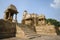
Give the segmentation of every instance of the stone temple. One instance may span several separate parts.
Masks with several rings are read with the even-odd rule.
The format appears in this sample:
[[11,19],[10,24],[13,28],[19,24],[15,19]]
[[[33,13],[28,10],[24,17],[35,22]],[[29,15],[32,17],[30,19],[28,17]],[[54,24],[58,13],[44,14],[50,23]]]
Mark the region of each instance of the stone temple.
[[[45,15],[41,14],[40,15],[33,13],[29,14],[31,13],[29,13],[25,10],[23,13],[23,15],[21,23],[18,23],[17,20],[17,16],[18,12],[16,7],[15,6],[11,4],[5,11],[4,14],[4,19],[0,19],[0,38],[14,37],[21,38],[32,38],[32,37],[44,35],[55,36],[57,35],[57,31],[56,33],[57,29],[56,31],[55,26],[50,24],[51,23],[46,23],[46,19]],[[13,17],[15,14],[15,19],[13,19]],[[14,22],[12,21],[15,20]],[[59,32],[59,34],[60,34],[60,33]]]

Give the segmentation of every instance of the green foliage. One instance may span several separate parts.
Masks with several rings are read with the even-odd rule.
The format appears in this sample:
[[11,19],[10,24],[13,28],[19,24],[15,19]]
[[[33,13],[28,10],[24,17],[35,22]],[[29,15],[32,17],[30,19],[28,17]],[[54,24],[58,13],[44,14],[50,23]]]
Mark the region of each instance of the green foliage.
[[53,25],[57,26],[58,28],[60,26],[60,22],[54,19],[49,18],[51,19],[46,19],[47,23],[49,22]]

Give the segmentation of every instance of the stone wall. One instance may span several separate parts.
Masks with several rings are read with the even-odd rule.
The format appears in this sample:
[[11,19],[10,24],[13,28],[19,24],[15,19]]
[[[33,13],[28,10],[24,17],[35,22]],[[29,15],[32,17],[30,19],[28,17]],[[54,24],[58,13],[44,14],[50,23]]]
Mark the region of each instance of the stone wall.
[[44,35],[57,35],[55,28],[53,25],[44,25],[40,26],[36,26],[36,30],[37,34]]
[[19,38],[26,38],[24,31],[21,29],[19,25],[16,25],[16,37]]
[[1,19],[0,20],[0,38],[6,38],[11,37],[15,37],[16,31],[16,27],[15,23],[9,22],[10,21],[5,21]]

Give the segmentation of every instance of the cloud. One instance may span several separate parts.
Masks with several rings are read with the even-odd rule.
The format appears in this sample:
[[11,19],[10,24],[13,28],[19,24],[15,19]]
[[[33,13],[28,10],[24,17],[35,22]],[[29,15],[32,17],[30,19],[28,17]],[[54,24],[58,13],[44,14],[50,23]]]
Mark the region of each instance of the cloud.
[[56,8],[60,8],[60,0],[53,0],[53,3],[50,4],[51,7]]

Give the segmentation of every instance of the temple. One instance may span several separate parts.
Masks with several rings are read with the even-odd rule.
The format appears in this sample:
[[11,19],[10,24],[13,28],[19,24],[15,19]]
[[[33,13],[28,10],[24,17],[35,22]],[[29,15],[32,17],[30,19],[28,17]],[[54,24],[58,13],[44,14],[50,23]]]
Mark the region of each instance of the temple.
[[22,23],[26,25],[30,25],[32,27],[29,27],[33,29],[32,30],[34,29],[37,34],[44,35],[57,35],[56,32],[55,28],[53,27],[55,26],[48,23],[48,25],[46,21],[45,15],[41,14],[40,15],[33,13],[29,14],[26,10],[23,12],[23,16]]
[[[5,37],[3,38],[7,37],[11,37],[24,38],[32,38],[37,37],[43,35],[50,35],[48,36],[52,35],[56,36],[57,35],[60,34],[60,32],[59,33],[60,30],[59,28],[59,32],[58,29],[57,31],[54,25],[50,25],[52,24],[46,22],[46,16],[42,14],[30,13],[29,14],[27,10],[26,9],[23,13],[23,15],[21,23],[18,23],[17,20],[17,16],[18,12],[16,7],[15,6],[11,4],[12,5],[8,6],[9,7],[5,10],[4,15],[4,19],[0,19],[0,36],[1,34],[0,38],[1,38]],[[15,19],[13,18],[14,16],[15,14]],[[12,21],[15,20],[14,22]],[[3,30],[2,31],[2,29],[3,29]],[[58,34],[57,34],[57,33],[58,33]]]

